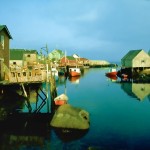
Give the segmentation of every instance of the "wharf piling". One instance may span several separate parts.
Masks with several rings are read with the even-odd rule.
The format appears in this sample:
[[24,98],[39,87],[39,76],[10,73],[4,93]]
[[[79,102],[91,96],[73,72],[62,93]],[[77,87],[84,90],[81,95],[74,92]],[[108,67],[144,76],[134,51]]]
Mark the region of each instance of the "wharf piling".
[[50,79],[50,88],[51,102],[51,111],[53,115],[54,111],[54,106],[55,106],[54,102],[54,98],[57,97],[57,92],[55,80],[53,76],[51,74]]

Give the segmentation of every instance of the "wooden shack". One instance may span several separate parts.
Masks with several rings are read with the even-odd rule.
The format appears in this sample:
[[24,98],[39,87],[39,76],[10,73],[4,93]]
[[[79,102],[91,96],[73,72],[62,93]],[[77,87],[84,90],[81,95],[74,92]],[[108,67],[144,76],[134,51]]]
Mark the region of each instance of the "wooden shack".
[[9,40],[13,38],[12,37],[6,25],[0,25],[0,80],[3,80],[4,78],[4,74],[6,67],[8,70],[9,66]]
[[60,61],[60,66],[79,66],[78,60],[72,56],[66,56],[65,58],[65,56],[61,58]]
[[121,60],[122,67],[126,67],[126,68],[130,67],[128,68],[132,68],[139,67],[137,68],[143,67],[141,68],[145,67],[143,68],[148,67],[150,67],[150,56],[142,49],[138,50],[132,50],[127,53]]
[[142,49],[138,49],[140,50],[130,50],[121,60],[121,66],[122,64],[121,71],[120,70],[119,75],[126,74],[127,74],[129,78],[133,78],[132,77],[137,75],[142,71],[146,69],[149,69],[150,67],[150,56]]

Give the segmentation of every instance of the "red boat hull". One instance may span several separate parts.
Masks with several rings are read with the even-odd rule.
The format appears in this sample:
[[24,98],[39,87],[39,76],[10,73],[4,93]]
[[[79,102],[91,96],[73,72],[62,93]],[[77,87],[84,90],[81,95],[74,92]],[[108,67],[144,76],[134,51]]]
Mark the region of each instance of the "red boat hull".
[[70,71],[70,75],[71,77],[80,76],[80,73],[74,71]]
[[107,75],[105,76],[112,77],[117,76],[117,72],[110,72],[105,74]]
[[67,101],[65,100],[55,100],[54,103],[55,101],[55,105],[62,105],[67,104]]

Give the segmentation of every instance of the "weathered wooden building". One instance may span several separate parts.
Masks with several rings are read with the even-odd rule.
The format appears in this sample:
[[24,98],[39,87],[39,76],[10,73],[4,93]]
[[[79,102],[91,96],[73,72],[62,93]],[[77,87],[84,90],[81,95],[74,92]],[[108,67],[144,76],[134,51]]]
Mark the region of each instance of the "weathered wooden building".
[[55,49],[50,53],[48,54],[48,58],[53,61],[57,61],[58,62],[64,55],[65,57],[65,53],[61,50],[57,49]]
[[10,66],[15,65],[22,67],[25,66],[32,66],[38,63],[38,54],[36,50],[32,50],[18,49],[10,49]]
[[60,61],[60,66],[75,66],[79,65],[78,59],[77,59],[72,56],[65,56],[61,58]]
[[0,25],[0,80],[3,80],[4,78],[5,69],[8,69],[9,67],[9,47],[10,43],[9,45],[9,40],[13,38],[12,37],[6,25]]
[[46,80],[46,69],[45,71],[46,66],[44,64],[40,64],[38,61],[38,54],[36,50],[32,50],[16,49],[11,49],[10,52],[10,68],[9,73],[7,77],[5,77],[5,80],[9,80],[9,82],[41,82]]
[[142,71],[150,68],[150,56],[142,49],[138,49],[140,50],[130,50],[121,60],[121,64],[122,66],[120,71],[118,71],[118,76],[122,77],[123,75],[127,75],[129,79],[132,78],[137,78]]
[[139,67],[137,68],[143,67],[141,68],[145,67],[143,68],[148,67],[150,67],[150,56],[142,49],[138,50],[132,50],[127,53],[121,60],[122,67],[128,68],[132,68]]

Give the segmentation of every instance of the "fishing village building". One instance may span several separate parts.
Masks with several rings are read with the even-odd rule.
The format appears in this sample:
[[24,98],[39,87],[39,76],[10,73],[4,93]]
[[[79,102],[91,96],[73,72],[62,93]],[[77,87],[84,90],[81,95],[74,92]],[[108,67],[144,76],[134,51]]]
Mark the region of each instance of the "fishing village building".
[[4,80],[5,72],[6,69],[9,69],[9,42],[11,38],[12,40],[12,37],[6,25],[0,25],[0,80]]
[[[44,80],[43,75],[44,64],[40,64],[38,58],[38,54],[36,50],[32,50],[16,49],[10,49],[10,64],[9,81],[12,82],[29,82],[39,81],[39,82]],[[44,78],[46,76],[45,74]]]
[[25,66],[27,67],[35,65],[38,63],[38,54],[36,50],[32,50],[16,49],[10,49],[10,67],[13,66],[25,67]]
[[120,73],[119,71],[120,76],[122,74],[126,74],[130,77],[128,78],[137,77],[135,76],[139,75],[139,73],[145,70],[147,70],[147,73],[149,73],[150,69],[149,71],[150,67],[150,57],[148,53],[147,53],[142,49],[138,50],[131,50],[121,59],[121,63],[122,67]]
[[60,61],[60,66],[78,66],[79,64],[77,59],[72,56],[65,56],[61,58]]

